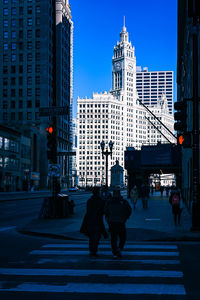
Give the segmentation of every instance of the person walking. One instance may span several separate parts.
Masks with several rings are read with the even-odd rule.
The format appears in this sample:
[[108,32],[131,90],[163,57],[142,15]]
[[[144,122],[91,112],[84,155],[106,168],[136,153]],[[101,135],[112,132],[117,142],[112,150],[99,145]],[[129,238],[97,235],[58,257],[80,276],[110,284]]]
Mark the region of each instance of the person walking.
[[143,183],[141,186],[141,194],[143,209],[147,209],[148,207],[149,190],[149,187],[147,183]]
[[[105,213],[106,219],[108,223],[111,236],[111,244],[113,256],[114,258],[118,258],[122,257],[121,252],[123,250],[126,240],[126,220],[130,217],[131,213],[131,208],[128,202],[129,201],[124,200],[122,196],[120,194],[120,188],[116,186],[113,192],[113,197],[110,201],[106,203],[105,208]],[[119,239],[119,246],[118,243],[118,237]]]
[[172,212],[174,216],[174,221],[175,227],[177,224],[177,220],[179,225],[180,223],[181,213],[183,208],[182,206],[181,195],[180,190],[179,192],[177,188],[173,189],[169,198],[169,201],[172,207]]
[[80,229],[80,232],[88,236],[89,238],[89,245],[90,257],[97,257],[98,247],[101,236],[103,233],[104,238],[107,238],[108,236],[103,222],[103,218],[105,201],[100,197],[99,193],[100,189],[98,187],[94,187],[93,190],[93,195],[88,199],[87,204],[87,210]]
[[136,184],[131,190],[130,192],[130,196],[131,202],[133,206],[133,209],[136,209],[136,205],[138,198],[138,192]]

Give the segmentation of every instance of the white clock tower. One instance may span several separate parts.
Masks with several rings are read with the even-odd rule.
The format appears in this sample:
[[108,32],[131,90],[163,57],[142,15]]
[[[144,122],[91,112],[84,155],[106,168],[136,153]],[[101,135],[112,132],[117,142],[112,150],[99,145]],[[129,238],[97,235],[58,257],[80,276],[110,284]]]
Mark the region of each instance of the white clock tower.
[[131,42],[129,42],[129,34],[125,26],[125,18],[124,21],[124,25],[120,34],[120,42],[117,42],[117,46],[114,47],[114,55],[112,59],[112,91],[113,95],[117,97],[120,100],[130,104],[136,101],[136,63],[135,50],[132,46]]

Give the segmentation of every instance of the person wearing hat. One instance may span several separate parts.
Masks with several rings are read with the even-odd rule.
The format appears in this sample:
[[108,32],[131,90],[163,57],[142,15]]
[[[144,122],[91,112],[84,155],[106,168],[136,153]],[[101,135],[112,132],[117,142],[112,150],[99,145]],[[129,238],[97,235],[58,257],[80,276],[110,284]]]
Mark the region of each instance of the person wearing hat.
[[[120,189],[117,185],[114,189],[113,194],[113,198],[105,204],[105,213],[106,219],[108,223],[111,236],[111,245],[114,258],[121,257],[121,251],[123,250],[126,240],[126,220],[130,217],[131,213],[131,208],[128,202],[129,201],[124,200],[120,193]],[[118,237],[119,239],[119,245],[118,242]]]

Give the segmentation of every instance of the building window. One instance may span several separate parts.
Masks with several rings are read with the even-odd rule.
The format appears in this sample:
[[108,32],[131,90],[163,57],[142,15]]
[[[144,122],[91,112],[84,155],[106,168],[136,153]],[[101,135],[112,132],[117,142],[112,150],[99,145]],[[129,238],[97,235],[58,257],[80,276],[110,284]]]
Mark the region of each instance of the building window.
[[23,39],[23,30],[20,30],[19,33],[19,38],[22,39]]
[[40,13],[40,6],[36,6],[36,13]]
[[28,73],[32,73],[32,65],[27,65],[27,71]]
[[28,77],[27,78],[27,85],[32,85],[32,77],[30,76]]
[[15,97],[16,96],[16,92],[15,89],[11,89],[11,97]]
[[19,89],[19,97],[23,97],[23,89]]
[[36,37],[38,37],[39,39],[40,35],[40,30],[38,28],[35,32]]
[[40,49],[40,41],[36,41],[35,47],[37,48],[35,49]]
[[19,67],[19,73],[23,73],[23,66],[21,64]]
[[22,120],[23,118],[23,114],[24,113],[20,112],[18,114],[18,120]]
[[4,62],[8,62],[8,54],[4,54],[3,56],[3,60]]
[[14,121],[15,119],[15,112],[11,112],[11,120]]
[[12,31],[11,36],[12,38],[16,38],[16,31]]
[[31,120],[32,118],[32,113],[31,112],[27,112],[27,120]]
[[29,88],[27,90],[27,96],[32,96],[32,90],[33,89]]
[[32,53],[28,53],[27,56],[27,61],[32,61]]
[[11,45],[12,50],[16,50],[16,43],[12,43],[12,47]]
[[8,78],[3,78],[3,85],[5,86],[6,85],[7,87],[8,83]]
[[15,85],[16,83],[16,78],[15,77],[11,77],[11,85]]
[[11,66],[11,73],[16,73],[16,67],[15,66]]
[[6,16],[8,15],[8,8],[4,8],[3,11],[3,15]]
[[8,74],[8,66],[3,66],[3,74]]
[[23,83],[23,77],[19,77],[19,85],[22,85]]
[[28,26],[32,26],[32,18],[28,18],[27,20],[27,24]]
[[8,20],[6,19],[3,20],[3,25],[4,27],[8,27]]
[[3,46],[5,51],[8,50],[8,43],[4,43],[4,45]]
[[27,12],[28,14],[32,14],[32,6],[28,6],[27,8]]
[[3,109],[8,109],[8,102],[4,100],[3,103]]
[[35,72],[39,73],[40,71],[40,65],[36,65],[35,70]]
[[16,19],[12,19],[11,22],[12,27],[16,27]]
[[8,90],[7,89],[3,89],[3,97],[8,97]]
[[6,121],[8,120],[8,113],[4,112],[3,115],[3,120]]
[[27,38],[31,39],[32,37],[32,30],[28,30],[27,33]]
[[16,15],[16,7],[12,7],[11,10],[11,15]]
[[27,49],[32,49],[32,41],[28,41],[27,44]]
[[4,31],[3,36],[4,34],[4,39],[7,39],[8,37],[8,31]]

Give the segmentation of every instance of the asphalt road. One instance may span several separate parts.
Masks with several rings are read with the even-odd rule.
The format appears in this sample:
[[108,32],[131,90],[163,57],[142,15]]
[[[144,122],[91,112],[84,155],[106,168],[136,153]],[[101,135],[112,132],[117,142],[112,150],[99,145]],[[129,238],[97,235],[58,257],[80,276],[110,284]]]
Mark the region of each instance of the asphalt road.
[[[200,299],[199,271],[200,267],[200,242],[194,242],[134,242],[128,243],[121,260],[113,259],[109,242],[102,242],[99,251],[99,258],[95,259],[88,258],[88,243],[55,239],[43,238],[19,234],[15,228],[24,224],[31,219],[38,216],[42,203],[42,199],[0,202],[0,299],[4,300],[11,299],[47,299],[54,300],[67,299],[71,300],[94,299],[153,299]],[[89,195],[72,194],[72,197],[77,205],[77,209],[83,209]]]
[[[38,218],[43,201],[43,198],[35,198],[33,199],[20,200],[2,201],[0,203],[0,232],[5,231],[10,228],[17,228],[18,226],[22,226],[27,224],[30,220]],[[87,200],[91,194],[82,192],[84,193],[77,192],[79,193],[74,193],[69,195],[69,198],[74,200],[75,205],[75,209],[81,209],[84,207]]]
[[16,232],[14,228],[0,233],[0,241],[1,245],[0,258],[0,299],[6,300],[11,299],[52,299],[94,299],[127,299],[200,299],[199,273],[200,265],[200,243],[189,242],[175,243],[153,242],[133,243],[128,243],[126,248],[123,253],[123,258],[119,260],[113,259],[109,242],[101,244],[99,251],[99,258],[95,259],[88,258],[88,244],[83,242],[56,240],[47,238],[43,238],[21,235]]

